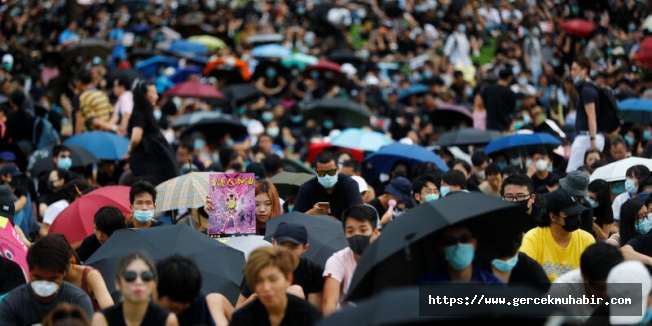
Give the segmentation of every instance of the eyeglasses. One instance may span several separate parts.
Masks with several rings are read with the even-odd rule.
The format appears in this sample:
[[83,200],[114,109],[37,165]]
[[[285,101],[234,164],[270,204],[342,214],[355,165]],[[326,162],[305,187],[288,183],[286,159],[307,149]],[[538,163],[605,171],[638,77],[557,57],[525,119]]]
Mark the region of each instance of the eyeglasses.
[[[134,271],[125,271],[121,274],[125,280],[126,281],[130,283],[135,281],[138,276],[138,272]],[[153,280],[155,276],[153,271],[144,271],[140,272],[140,277],[143,282],[149,282]]]
[[440,239],[440,244],[444,245],[445,247],[455,245],[459,243],[470,243],[473,239],[472,235],[467,233],[468,234],[463,234],[459,237],[447,236]]
[[526,200],[530,198],[531,194],[518,194],[514,195],[508,194],[502,197],[503,200],[508,201],[521,201]]
[[337,169],[330,169],[332,170],[322,171],[316,171],[316,172],[319,177],[324,177],[327,173],[330,176],[335,176],[337,172]]
[[69,155],[65,156],[67,155],[63,155],[59,158],[71,158],[71,156]]

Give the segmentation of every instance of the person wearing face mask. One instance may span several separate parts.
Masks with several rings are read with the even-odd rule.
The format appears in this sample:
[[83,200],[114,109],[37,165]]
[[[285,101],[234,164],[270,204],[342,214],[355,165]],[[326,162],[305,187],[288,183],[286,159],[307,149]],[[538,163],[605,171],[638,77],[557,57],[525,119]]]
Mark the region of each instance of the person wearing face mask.
[[542,266],[551,282],[568,272],[579,267],[581,253],[589,246],[595,242],[594,237],[584,230],[580,230],[581,220],[580,216],[587,208],[576,201],[572,195],[563,189],[559,189],[546,195],[546,206],[547,216],[541,220],[541,226],[528,231],[525,235],[520,250],[536,261]]
[[470,57],[470,52],[471,48],[466,32],[466,26],[464,21],[460,21],[457,25],[455,31],[448,37],[444,46],[443,53],[448,59],[448,61],[455,65],[459,64],[462,65],[471,65],[473,64]]
[[477,239],[474,237],[472,229],[468,224],[463,222],[445,228],[437,232],[437,252],[445,260],[445,265],[420,277],[418,281],[419,284],[448,283],[473,283],[496,284],[503,284],[505,283],[488,271],[472,264],[477,248]]
[[549,183],[551,179],[559,179],[559,177],[556,173],[552,172],[552,164],[548,150],[543,147],[537,147],[532,152],[532,157],[526,161],[526,174],[532,178],[534,189],[536,189]]
[[331,151],[324,151],[317,154],[313,162],[313,168],[317,176],[309,180],[302,185],[298,192],[294,211],[300,212],[312,215],[328,215],[340,218],[345,208],[363,203],[357,182],[347,175],[340,173],[335,156]]
[[256,81],[255,86],[263,93],[268,97],[277,97],[285,87],[287,84],[287,80],[282,76],[278,75],[278,72],[276,68],[270,65],[265,71],[264,76],[260,76]]
[[639,180],[642,180],[646,178],[650,175],[650,171],[645,165],[636,165],[627,169],[625,174],[626,178],[623,182],[616,182],[612,183],[612,193],[615,197],[611,206],[613,213],[614,222],[620,222],[620,216],[621,206],[627,201],[636,197],[639,186]]
[[471,159],[473,166],[474,173],[469,177],[468,182],[469,185],[473,185],[477,187],[486,180],[486,176],[485,171],[486,168],[489,164],[489,157],[482,151],[477,151],[472,154]]
[[479,190],[484,194],[496,197],[501,198],[500,192],[502,181],[502,175],[500,169],[496,163],[493,163],[488,165],[484,172],[486,176],[486,181],[479,185]]
[[154,219],[156,207],[155,202],[157,193],[155,187],[147,181],[140,181],[132,185],[129,194],[133,219],[128,225],[129,228],[147,228],[165,225],[165,223]]
[[47,191],[40,192],[39,201],[39,216],[44,216],[45,212],[50,204],[54,203],[54,192],[62,188],[70,179],[70,175],[68,171],[61,169],[57,168],[50,172],[49,177],[47,184]]
[[616,246],[622,246],[626,244],[631,240],[649,233],[652,228],[652,222],[648,216],[648,209],[644,202],[638,199],[631,199],[624,203],[621,208],[620,215],[619,232],[612,235],[607,241]]
[[83,192],[88,186],[87,182],[80,180],[73,180],[65,185],[53,195],[55,202],[48,206],[44,213],[39,235],[43,237],[48,235],[49,229],[61,212],[73,202],[80,197],[78,192],[78,190]]
[[586,173],[579,171],[575,171],[568,173],[566,177],[559,180],[560,187],[572,195],[581,204],[583,205],[588,209],[581,213],[581,229],[590,233],[593,234],[593,208],[591,204],[587,199],[589,199],[589,195],[588,187],[590,180]]
[[435,175],[431,174],[427,174],[417,178],[412,184],[412,192],[415,200],[417,204],[423,204],[427,202],[431,202],[439,200],[440,196],[439,190],[441,179]]
[[0,325],[31,325],[40,324],[49,311],[62,302],[77,305],[82,308],[89,320],[93,314],[93,307],[89,296],[79,288],[64,280],[69,267],[72,254],[67,244],[63,242],[55,235],[49,235],[38,240],[32,245],[27,253],[27,260],[30,276],[30,282],[20,286],[8,293],[0,303]]
[[373,207],[366,205],[354,205],[343,212],[341,216],[344,232],[347,238],[348,247],[335,253],[327,260],[323,275],[325,279],[323,291],[323,297],[322,311],[325,317],[341,308],[346,303],[342,300],[346,297],[355,270],[358,262],[368,245],[376,239],[380,234],[378,214]]
[[526,232],[538,226],[541,218],[540,216],[545,208],[535,192],[531,178],[524,174],[520,173],[515,173],[505,178],[501,186],[501,196],[503,200],[517,202],[521,207],[524,219],[522,232]]
[[[551,284],[549,294],[553,298],[581,297],[585,296],[590,297],[594,296],[606,300],[607,296],[605,285],[608,275],[613,268],[624,261],[623,254],[615,247],[604,242],[598,242],[588,247],[581,255],[580,260],[580,268],[574,270],[567,273],[560,277]],[[583,324],[599,306],[588,304],[582,304],[564,305],[563,308],[568,312],[568,316],[573,316],[576,321]]]

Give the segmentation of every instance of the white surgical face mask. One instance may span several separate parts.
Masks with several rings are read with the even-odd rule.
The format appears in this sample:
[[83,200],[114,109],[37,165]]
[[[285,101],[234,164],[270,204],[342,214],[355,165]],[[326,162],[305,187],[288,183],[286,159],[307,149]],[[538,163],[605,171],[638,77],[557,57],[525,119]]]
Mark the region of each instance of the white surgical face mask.
[[58,291],[59,287],[60,286],[56,283],[47,281],[32,281],[30,284],[34,292],[40,297],[45,298],[49,297],[53,295]]

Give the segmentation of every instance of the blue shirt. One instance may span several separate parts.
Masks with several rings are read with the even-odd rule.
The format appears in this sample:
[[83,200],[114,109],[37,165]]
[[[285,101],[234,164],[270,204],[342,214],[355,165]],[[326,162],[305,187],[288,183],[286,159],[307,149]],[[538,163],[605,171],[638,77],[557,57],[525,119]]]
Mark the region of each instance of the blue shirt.
[[[504,282],[498,278],[488,271],[477,267],[473,266],[471,280],[468,282],[473,283],[496,284],[502,284],[504,287]],[[419,278],[418,283],[421,284],[446,283],[451,283],[451,279],[446,269],[444,268],[440,268],[430,272]]]
[[122,39],[125,33],[123,29],[119,28],[115,28],[110,31],[108,38],[109,40],[118,42],[113,46],[113,50],[112,57],[115,58],[119,58],[122,60],[126,60],[126,49],[122,43]]
[[60,34],[59,39],[59,43],[62,44],[63,44],[73,39],[78,38],[79,38],[79,35],[78,34],[67,29]]

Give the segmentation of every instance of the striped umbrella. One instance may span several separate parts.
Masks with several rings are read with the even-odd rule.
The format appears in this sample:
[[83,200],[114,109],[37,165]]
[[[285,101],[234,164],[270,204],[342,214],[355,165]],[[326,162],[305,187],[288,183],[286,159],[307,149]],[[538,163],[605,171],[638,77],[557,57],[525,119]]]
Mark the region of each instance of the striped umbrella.
[[206,199],[209,193],[209,176],[216,172],[191,172],[166,181],[157,186],[156,211],[163,212],[183,208],[198,208],[204,206]]

